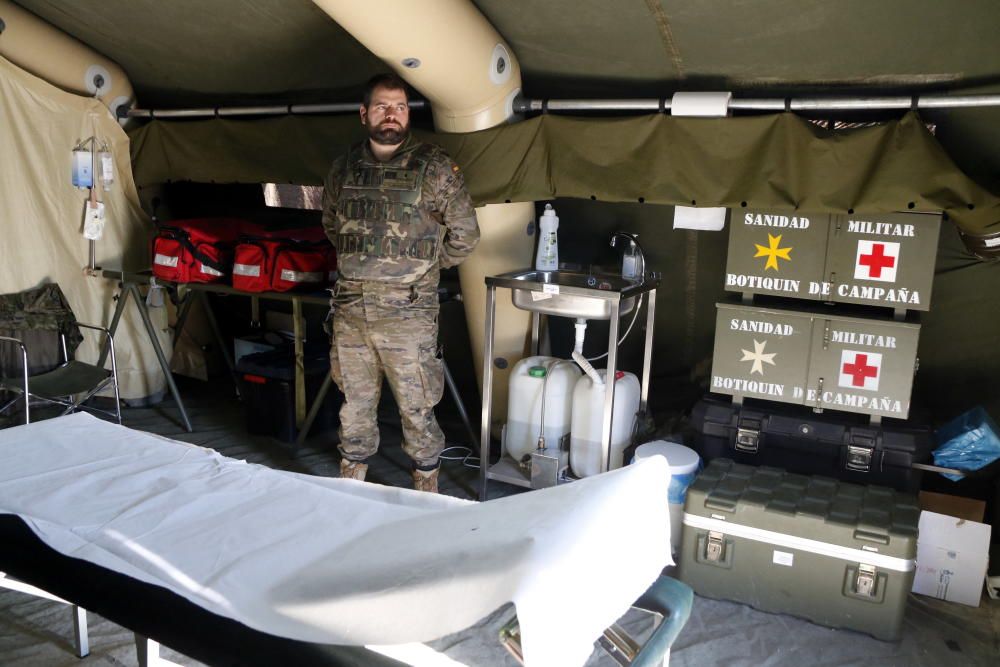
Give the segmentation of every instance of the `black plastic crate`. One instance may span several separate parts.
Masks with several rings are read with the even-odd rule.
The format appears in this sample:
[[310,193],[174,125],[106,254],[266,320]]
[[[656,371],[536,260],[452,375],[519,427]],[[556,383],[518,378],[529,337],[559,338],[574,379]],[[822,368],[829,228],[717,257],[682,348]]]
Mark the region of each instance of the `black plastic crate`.
[[705,461],[727,457],[743,464],[775,466],[800,474],[825,475],[849,482],[890,486],[901,491],[915,492],[920,489],[921,473],[911,467],[911,463],[929,463],[933,441],[930,429],[897,420],[885,420],[879,425],[869,424],[864,416],[830,411],[818,414],[807,408],[760,400],[747,399],[742,406],[734,405],[727,396],[709,395],[699,401],[692,410],[691,425],[697,433],[695,448]]
[[[271,436],[288,443],[294,442],[300,433],[295,424],[294,352],[288,348],[251,354],[242,357],[236,367],[245,409],[248,433]],[[326,347],[316,347],[306,348],[305,363],[305,384],[307,405],[311,407],[329,371],[329,361]],[[343,398],[336,386],[332,384],[310,431],[311,436],[334,429],[338,424],[338,412]]]

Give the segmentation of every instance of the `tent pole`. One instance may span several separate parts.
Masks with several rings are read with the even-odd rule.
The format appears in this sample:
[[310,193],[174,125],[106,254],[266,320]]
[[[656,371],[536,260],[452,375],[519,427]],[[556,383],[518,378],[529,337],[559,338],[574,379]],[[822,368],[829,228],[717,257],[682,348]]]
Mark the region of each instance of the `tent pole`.
[[[298,104],[272,106],[216,107],[159,110],[155,109],[129,109],[126,114],[129,118],[163,119],[244,116],[254,115],[261,116],[322,114],[357,114],[361,103]],[[410,105],[411,109],[423,109],[427,106],[424,100],[411,100]]]
[[[727,108],[731,111],[842,111],[849,110],[858,111],[957,108],[985,107],[1000,106],[1000,95],[993,94],[955,96],[939,95],[841,98],[732,98]],[[534,112],[577,111],[670,111],[672,99],[623,99],[619,100],[575,99],[560,100],[538,99],[531,100],[522,98],[514,101],[514,110],[519,113]]]
[[[840,98],[732,98],[728,107],[730,111],[859,111],[976,108],[1000,106],[1000,95],[996,94],[946,96],[942,95]],[[127,112],[128,117],[154,119],[224,117],[258,115],[356,114],[360,103],[334,103],[272,106],[224,107],[160,110],[150,109],[132,109]],[[542,112],[582,112],[593,111],[668,112],[671,106],[671,99],[646,98],[606,100],[598,99],[527,99],[519,97],[513,101],[513,111],[517,113]],[[410,106],[415,109],[426,108],[426,102],[414,99]]]

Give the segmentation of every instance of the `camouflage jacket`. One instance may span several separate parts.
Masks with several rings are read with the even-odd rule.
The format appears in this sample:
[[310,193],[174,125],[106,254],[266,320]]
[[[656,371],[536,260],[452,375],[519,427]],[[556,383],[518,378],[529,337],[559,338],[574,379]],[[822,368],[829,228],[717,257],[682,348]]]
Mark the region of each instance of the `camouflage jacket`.
[[343,156],[335,160],[326,180],[323,201],[323,226],[328,237],[337,249],[339,272],[348,280],[391,282],[401,284],[414,283],[430,271],[459,264],[472,252],[479,239],[479,230],[474,209],[458,167],[440,147],[409,137],[388,161],[379,162],[372,153],[367,140],[354,146]]

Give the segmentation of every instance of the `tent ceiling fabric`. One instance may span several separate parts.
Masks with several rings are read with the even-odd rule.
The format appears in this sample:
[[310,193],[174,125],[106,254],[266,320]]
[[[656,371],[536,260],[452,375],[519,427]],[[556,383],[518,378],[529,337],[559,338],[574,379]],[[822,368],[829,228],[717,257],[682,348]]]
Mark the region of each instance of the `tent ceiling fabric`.
[[103,0],[94,3],[69,0],[14,0],[20,5],[117,62],[130,75],[140,106],[168,108],[266,103],[301,103],[357,100],[361,84],[386,66],[309,0]]
[[[966,232],[989,235],[1000,231],[1000,200],[960,173],[914,112],[900,120],[860,130],[828,132],[792,114],[735,118],[681,118],[659,115],[619,119],[585,119],[544,116],[475,133],[433,135],[432,140],[445,147],[463,169],[476,204],[572,197],[605,201],[739,207],[843,213],[851,209],[868,214],[901,210],[945,211]],[[249,182],[287,181],[319,185],[333,158],[361,136],[355,117],[332,119],[283,117],[258,120],[154,121],[131,133],[135,179],[140,185],[175,180]]]
[[[1000,84],[1000,43],[994,36],[1000,21],[1000,3],[990,0],[944,3],[939,0],[848,0],[832,3],[804,3],[799,0],[564,0],[471,0],[511,45],[521,65],[527,93],[535,97],[668,95],[677,90],[789,91],[934,92]],[[309,0],[100,0],[14,0],[22,6],[119,63],[129,73],[143,106],[181,106],[195,99],[214,106],[259,100],[300,102],[318,95],[325,101],[357,100],[357,86],[384,65]]]
[[[568,94],[605,97],[610,89],[620,96],[635,96],[636,85],[647,95],[668,95],[675,90],[794,90],[823,89],[937,91],[1000,81],[1000,46],[994,36],[1000,21],[1000,5],[993,0],[969,0],[958,3],[943,3],[938,0],[850,0],[822,3],[793,0],[631,0],[622,3],[603,0],[556,0],[528,3],[505,0],[473,0],[476,5],[510,43],[521,64],[530,96],[560,97]],[[545,88],[532,84],[544,80]]]

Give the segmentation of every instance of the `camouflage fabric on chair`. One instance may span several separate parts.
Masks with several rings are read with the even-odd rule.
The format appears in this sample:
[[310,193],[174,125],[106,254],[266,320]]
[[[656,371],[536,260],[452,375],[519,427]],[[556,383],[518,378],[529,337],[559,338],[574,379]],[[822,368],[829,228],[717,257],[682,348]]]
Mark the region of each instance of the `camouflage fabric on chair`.
[[[72,356],[83,338],[71,308],[58,284],[48,284],[20,292],[0,295],[0,336],[12,337],[23,341],[29,352],[29,375],[51,370],[61,364],[60,336],[65,336],[66,353]],[[15,346],[3,345],[0,349],[0,375],[7,376],[19,373],[21,369],[21,355]]]
[[[14,294],[0,295],[0,389],[5,394],[0,406],[0,414],[19,404],[23,406],[25,423],[29,423],[33,399],[63,406],[63,415],[82,408],[114,416],[120,424],[121,417],[113,337],[107,329],[77,321],[64,295],[57,284],[49,284]],[[74,359],[74,354],[83,338],[80,328],[103,332],[110,352],[111,369],[107,369]],[[109,411],[82,404],[108,386],[114,391],[114,410]]]

